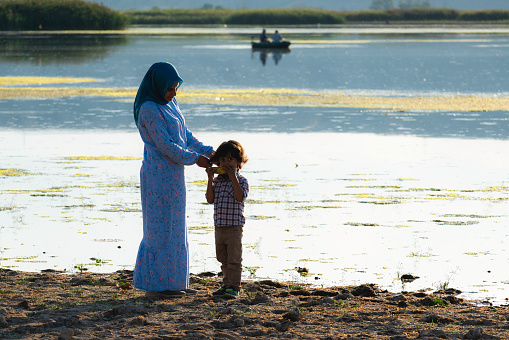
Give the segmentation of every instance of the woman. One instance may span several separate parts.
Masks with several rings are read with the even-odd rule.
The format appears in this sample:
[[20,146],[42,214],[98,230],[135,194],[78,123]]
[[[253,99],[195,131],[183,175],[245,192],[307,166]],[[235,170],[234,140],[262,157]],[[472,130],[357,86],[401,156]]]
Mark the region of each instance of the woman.
[[137,255],[134,274],[134,287],[145,290],[148,297],[176,297],[197,292],[189,289],[189,258],[186,219],[186,193],[184,165],[196,164],[201,167],[210,167],[209,157],[213,150],[211,146],[205,146],[194,137],[187,127],[175,97],[182,80],[174,66],[168,63],[161,62],[153,64],[147,72],[138,90],[134,105],[134,118],[144,144],[144,157],[140,171],[141,193],[143,220],[143,237]]

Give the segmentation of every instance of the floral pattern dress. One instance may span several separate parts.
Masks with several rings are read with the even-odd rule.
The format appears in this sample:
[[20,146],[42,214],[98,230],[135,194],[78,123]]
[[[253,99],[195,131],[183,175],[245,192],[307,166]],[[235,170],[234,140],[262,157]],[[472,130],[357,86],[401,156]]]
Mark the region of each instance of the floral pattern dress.
[[142,212],[143,216],[143,238],[140,244],[135,265],[134,278],[134,287],[148,291],[181,290],[189,288],[189,249],[187,236],[186,213],[186,190],[184,165],[196,164],[200,154],[209,155],[214,148],[204,145],[196,139],[188,129],[175,98],[165,106],[149,101],[143,103],[139,111],[138,128],[144,144],[144,157],[140,172]]

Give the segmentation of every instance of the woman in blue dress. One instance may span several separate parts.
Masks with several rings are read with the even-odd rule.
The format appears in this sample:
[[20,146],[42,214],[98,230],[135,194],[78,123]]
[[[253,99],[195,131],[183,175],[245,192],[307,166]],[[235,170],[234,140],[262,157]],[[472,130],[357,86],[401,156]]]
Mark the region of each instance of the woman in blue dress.
[[134,278],[134,287],[145,290],[148,297],[173,297],[196,293],[189,288],[189,252],[186,221],[186,191],[184,166],[195,164],[202,167],[210,167],[209,157],[213,151],[212,146],[206,146],[199,142],[188,129],[175,97],[182,80],[173,65],[163,62],[153,64],[147,72],[138,90],[134,105],[134,118],[144,144],[144,156],[140,172],[142,213],[143,217],[143,238],[140,244],[135,265]]

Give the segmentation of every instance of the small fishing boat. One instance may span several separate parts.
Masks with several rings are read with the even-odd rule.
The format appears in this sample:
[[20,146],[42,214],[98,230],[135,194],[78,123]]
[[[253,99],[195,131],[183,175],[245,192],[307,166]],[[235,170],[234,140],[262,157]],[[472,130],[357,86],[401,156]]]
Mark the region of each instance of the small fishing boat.
[[284,40],[283,41],[277,42],[252,42],[252,48],[255,49],[288,49],[291,43],[290,41]]

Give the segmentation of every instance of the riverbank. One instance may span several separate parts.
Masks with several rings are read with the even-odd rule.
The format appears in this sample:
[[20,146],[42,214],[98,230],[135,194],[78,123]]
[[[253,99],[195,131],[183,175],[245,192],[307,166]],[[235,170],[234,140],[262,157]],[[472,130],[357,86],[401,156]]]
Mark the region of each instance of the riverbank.
[[212,296],[212,292],[219,288],[221,279],[212,273],[204,273],[191,277],[191,288],[197,289],[199,294],[171,300],[147,299],[142,291],[132,288],[132,271],[122,271],[109,274],[84,273],[70,274],[54,272],[32,273],[0,269],[0,337],[4,339],[40,339],[44,338],[77,339],[131,338],[156,339],[241,339],[264,338],[323,339],[390,339],[394,340],[415,339],[509,339],[509,307],[480,305],[458,298],[459,291],[450,288],[444,291],[392,293],[380,289],[375,285],[320,288],[313,288],[295,284],[265,280],[245,283],[239,299],[227,300]]

